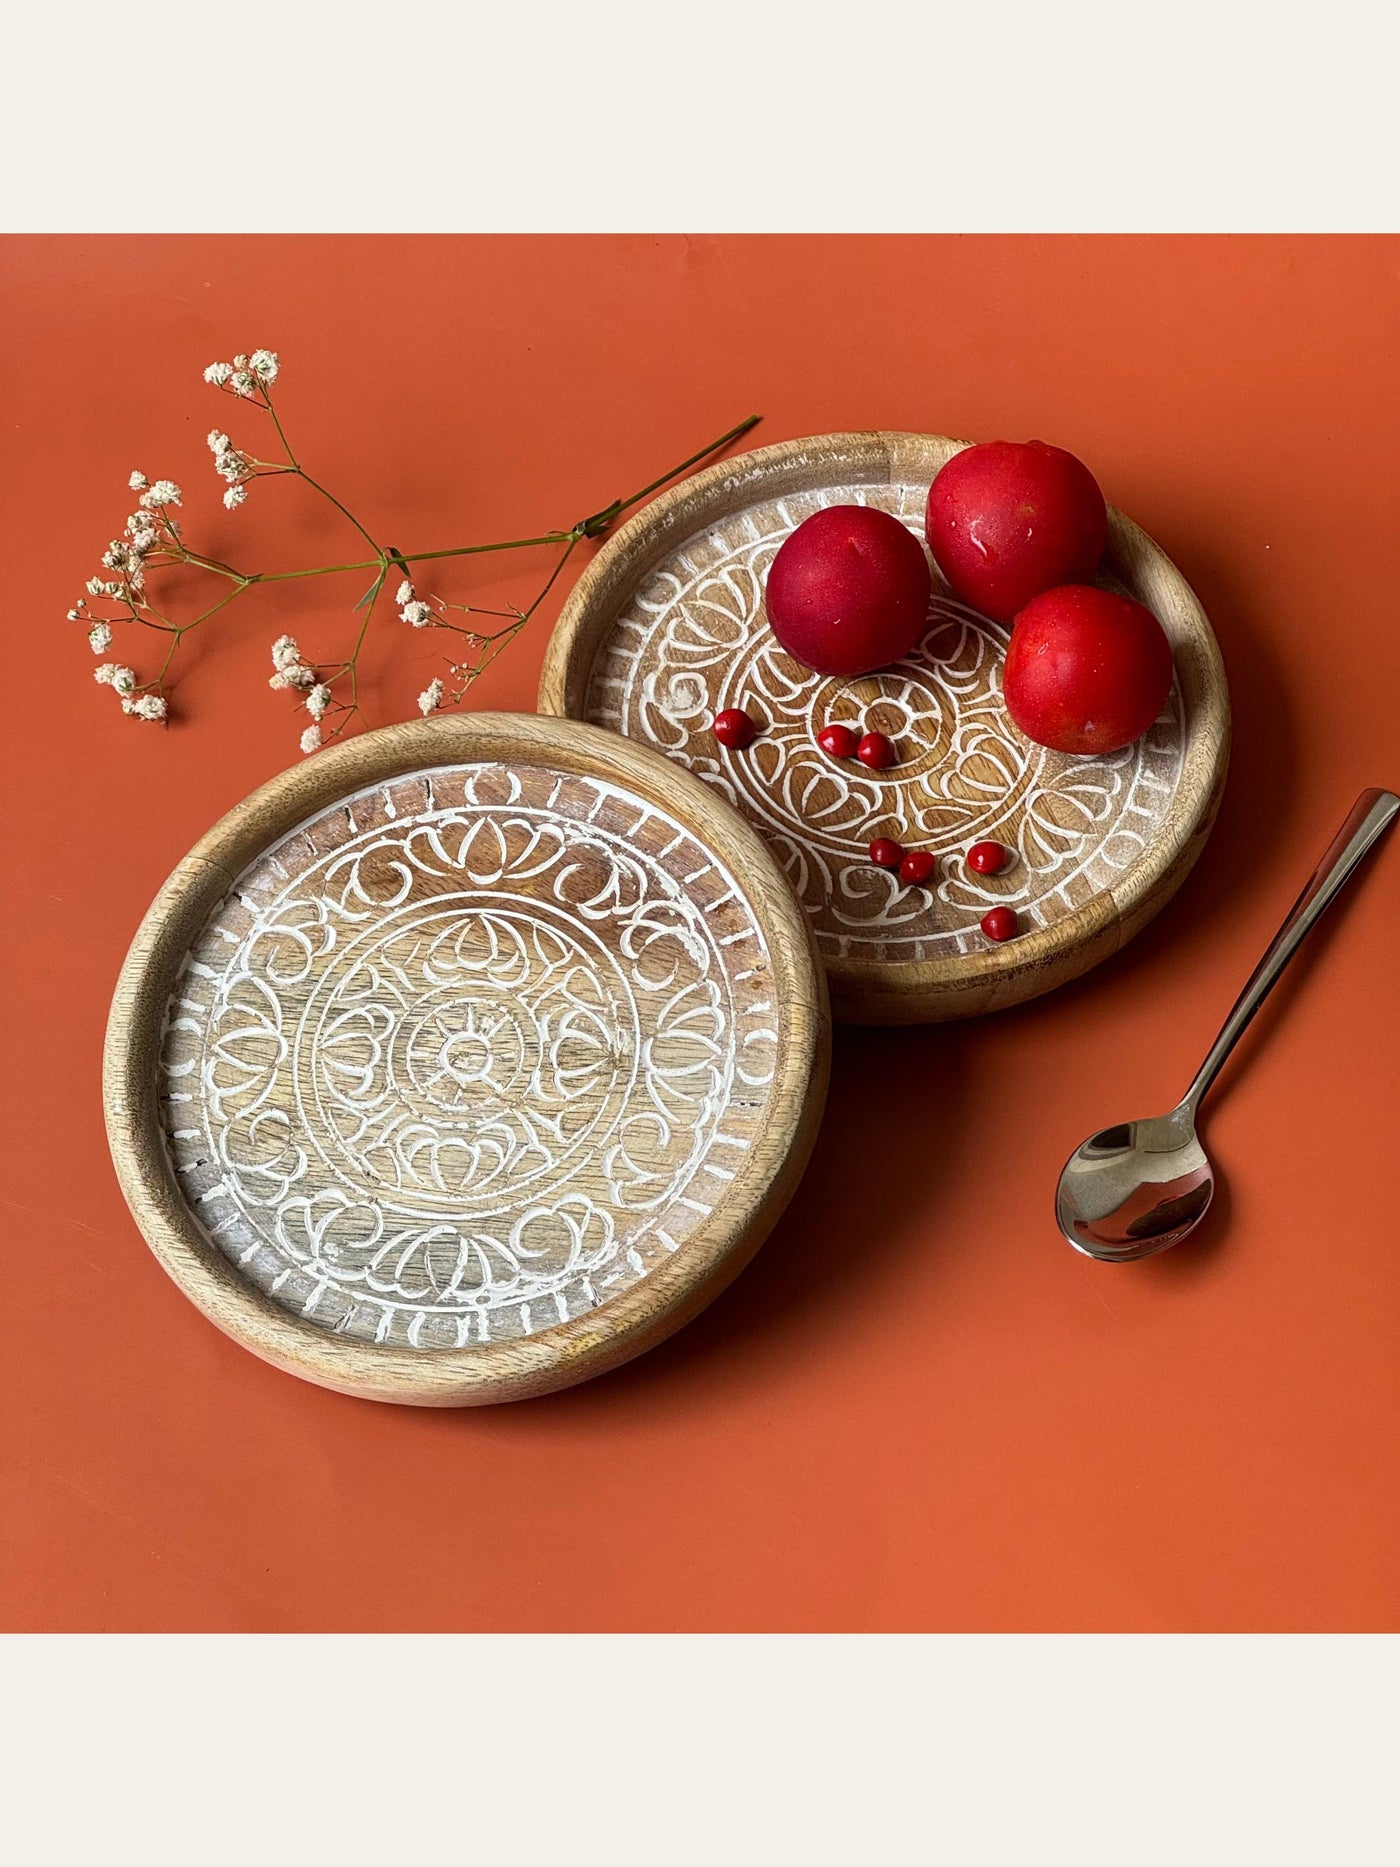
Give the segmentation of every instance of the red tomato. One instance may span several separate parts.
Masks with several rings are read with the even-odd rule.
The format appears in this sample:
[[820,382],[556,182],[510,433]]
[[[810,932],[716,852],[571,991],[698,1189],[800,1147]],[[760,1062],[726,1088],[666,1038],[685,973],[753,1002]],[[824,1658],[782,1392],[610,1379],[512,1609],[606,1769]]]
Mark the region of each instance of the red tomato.
[[1173,667],[1170,645],[1158,619],[1141,604],[1090,585],[1066,585],[1037,595],[1016,617],[1003,673],[1003,696],[1014,723],[1033,741],[1065,753],[1102,755],[1138,739],[1156,719],[1170,691]]
[[925,629],[932,578],[920,543],[896,518],[878,509],[859,506],[836,506],[819,511],[800,524],[779,549],[767,577],[766,594],[767,618],[780,645],[793,657],[821,673],[848,677],[870,672],[900,659],[918,643]]
[[1108,531],[1103,495],[1089,470],[1071,453],[1036,440],[1024,444],[999,441],[966,448],[947,462],[931,484],[926,513],[926,534],[931,553],[955,595],[992,619],[1008,623],[1034,596],[1054,586],[1089,580],[1100,560]]

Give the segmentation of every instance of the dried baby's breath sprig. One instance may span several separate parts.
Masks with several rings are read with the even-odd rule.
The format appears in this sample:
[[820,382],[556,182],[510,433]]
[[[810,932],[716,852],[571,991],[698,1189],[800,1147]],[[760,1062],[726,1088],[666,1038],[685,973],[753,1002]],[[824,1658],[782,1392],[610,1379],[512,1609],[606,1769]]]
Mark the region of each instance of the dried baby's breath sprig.
[[[190,546],[174,511],[185,503],[180,485],[133,470],[127,485],[139,498],[120,538],[112,540],[67,618],[82,625],[93,654],[106,654],[119,624],[137,624],[167,636],[166,654],[154,679],[143,682],[124,664],[104,663],[94,671],[99,684],[112,686],[128,716],[151,721],[167,719],[169,669],[184,637],[257,584],[369,571],[374,578],[352,613],[363,612],[346,658],[326,664],[307,658],[290,635],[273,643],[271,689],[294,692],[312,721],[300,732],[301,751],[309,753],[341,736],[363,717],[359,699],[359,658],[389,576],[400,577],[394,600],[400,618],[412,628],[444,630],[458,638],[446,679],[434,678],[417,700],[424,715],[459,702],[546,599],[579,543],[602,536],[620,515],[750,430],[760,418],[752,416],[653,482],[569,527],[524,538],[409,553],[381,544],[341,500],[308,472],[290,446],[272,397],[281,366],[276,352],[260,347],[211,364],[203,372],[204,381],[239,404],[266,414],[281,458],[265,460],[216,427],[207,437],[217,475],[226,482],[221,502],[231,512],[243,506],[256,479],[297,476],[341,514],[373,555],[353,561],[274,572],[249,572]],[[412,565],[499,552],[552,547],[560,552],[542,587],[527,607],[487,610],[416,591]],[[201,572],[225,587],[215,601],[181,622],[169,616],[154,602],[149,587],[155,574],[176,566]],[[478,618],[500,624],[484,628]]]

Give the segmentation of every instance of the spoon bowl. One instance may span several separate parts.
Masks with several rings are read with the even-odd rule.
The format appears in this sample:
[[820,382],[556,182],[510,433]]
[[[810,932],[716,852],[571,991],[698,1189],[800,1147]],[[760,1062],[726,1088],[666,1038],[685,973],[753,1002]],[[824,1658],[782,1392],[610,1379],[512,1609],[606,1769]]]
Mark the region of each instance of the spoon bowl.
[[1214,1176],[1187,1109],[1181,1106],[1167,1114],[1105,1128],[1087,1139],[1070,1158],[1061,1174],[1056,1197],[1056,1218],[1063,1236],[1079,1251],[1103,1261],[1129,1261],[1149,1256],[1179,1242],[1204,1216],[1214,1193]]

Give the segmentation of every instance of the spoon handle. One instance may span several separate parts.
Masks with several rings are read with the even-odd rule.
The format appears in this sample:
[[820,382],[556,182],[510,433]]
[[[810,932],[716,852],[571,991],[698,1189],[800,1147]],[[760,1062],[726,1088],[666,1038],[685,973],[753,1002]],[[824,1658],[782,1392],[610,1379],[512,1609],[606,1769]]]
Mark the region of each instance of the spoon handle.
[[1354,872],[1366,853],[1400,810],[1400,796],[1373,787],[1363,791],[1242,992],[1181,1104],[1192,1116],[1228,1056],[1314,925]]

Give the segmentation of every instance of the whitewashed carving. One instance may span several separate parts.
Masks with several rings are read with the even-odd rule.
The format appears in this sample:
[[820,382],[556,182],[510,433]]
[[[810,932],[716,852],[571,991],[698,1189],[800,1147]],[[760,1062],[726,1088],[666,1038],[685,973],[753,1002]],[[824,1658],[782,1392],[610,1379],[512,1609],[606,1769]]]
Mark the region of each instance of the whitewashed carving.
[[163,1102],[172,1167],[208,1234],[243,1274],[293,1312],[362,1339],[428,1349],[525,1336],[595,1308],[675,1251],[722,1197],[763,1123],[776,1060],[771,964],[761,932],[734,880],[678,821],[595,778],[487,764],[444,768],[369,788],[281,839],[241,877],[188,955],[163,1037]]
[[[1070,758],[1030,744],[1013,731],[1001,700],[1000,681],[1008,631],[951,599],[939,579],[921,648],[895,667],[852,682],[818,676],[780,651],[763,616],[763,582],[778,547],[800,522],[822,506],[861,502],[892,512],[921,538],[925,486],[835,487],[761,502],[730,515],[678,548],[642,582],[598,652],[590,679],[586,717],[660,749],[695,772],[741,810],[767,839],[807,910],[825,956],[903,962],[936,959],[986,946],[977,924],[990,904],[1012,904],[1028,929],[1064,918],[1119,877],[1148,848],[1180,777],[1185,734],[1180,696],[1175,686],[1160,719],[1137,744],[1104,758]],[[814,735],[834,719],[869,723],[898,741],[902,763],[880,774],[821,754]],[[868,843],[882,834],[940,858],[936,889],[908,889],[866,860]],[[742,754],[719,751],[709,729],[716,710],[741,706],[765,727],[762,736]],[[961,861],[970,844],[987,838],[1007,844],[1019,860],[995,879],[976,876]]]

